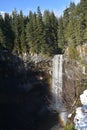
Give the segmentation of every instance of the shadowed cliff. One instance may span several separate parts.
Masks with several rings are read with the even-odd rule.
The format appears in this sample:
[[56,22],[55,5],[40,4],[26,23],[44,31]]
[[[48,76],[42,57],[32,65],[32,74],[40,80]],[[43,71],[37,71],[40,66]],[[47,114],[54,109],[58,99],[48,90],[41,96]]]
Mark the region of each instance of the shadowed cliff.
[[26,70],[24,66],[24,62],[19,58],[15,55],[12,54],[7,51],[2,51],[0,54],[0,128],[4,128],[9,129],[9,128],[14,129],[12,128],[19,129],[39,130],[41,130],[45,129],[46,130],[50,130],[53,126],[58,125],[58,114],[53,112],[49,111],[48,106],[50,98],[50,95],[49,86],[45,80],[41,80],[36,77],[40,76],[47,78],[49,77],[46,77],[45,73],[42,73],[36,70],[32,71],[33,70],[29,69]]

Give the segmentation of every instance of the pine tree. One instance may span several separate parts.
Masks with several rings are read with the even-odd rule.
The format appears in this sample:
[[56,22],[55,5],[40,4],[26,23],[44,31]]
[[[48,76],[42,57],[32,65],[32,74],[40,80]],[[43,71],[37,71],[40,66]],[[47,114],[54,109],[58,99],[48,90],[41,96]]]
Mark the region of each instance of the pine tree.
[[13,51],[18,54],[20,53],[20,38],[19,34],[18,21],[18,15],[16,9],[12,12],[12,19],[13,17],[12,22],[12,29],[14,34],[14,38],[13,42],[14,44]]
[[52,32],[52,36],[53,46],[52,44],[54,51],[55,54],[56,50],[57,52],[58,46],[57,40],[58,42],[57,35],[57,31],[58,25],[58,21],[55,15],[54,16],[54,12],[52,12],[51,15],[51,24]]
[[37,20],[36,18],[37,22],[36,37],[37,36],[36,40],[37,48],[36,47],[37,52],[41,53],[45,53],[45,48],[46,50],[45,45],[45,33],[44,24],[42,18],[42,14],[40,10],[40,7],[38,7],[37,10]]
[[26,50],[26,46],[25,33],[25,27],[24,18],[22,10],[21,9],[19,16],[19,28],[20,42],[20,49],[21,53],[25,52]]
[[70,14],[69,13],[69,8],[66,8],[64,11],[63,18],[63,22],[64,34],[64,41],[66,43],[64,43],[66,47],[68,44],[68,31],[69,19]]
[[55,53],[56,53],[57,49],[58,51],[57,37],[57,33],[58,21],[56,17],[53,12],[50,12],[47,10],[44,11],[43,19],[45,27],[46,39],[47,48],[49,48],[48,53],[51,55]]
[[46,38],[47,49],[48,47],[50,50],[49,46],[50,48],[51,40],[51,25],[50,14],[51,13],[47,10],[44,11],[43,20],[45,28]]
[[74,43],[72,44],[76,44],[76,40],[75,31],[75,4],[74,3],[70,3],[69,14],[70,14],[69,18],[69,22],[67,32],[68,37],[67,38],[68,45]]
[[85,0],[81,0],[80,6],[82,14],[81,12],[82,20],[81,24],[82,23],[83,38],[83,42],[86,42],[87,40],[87,1]]
[[5,13],[4,20],[4,30],[5,42],[6,40],[5,44],[6,48],[10,51],[12,51],[13,47],[13,33],[11,23],[11,18],[8,13]]
[[59,22],[58,29],[58,47],[62,49],[63,49],[65,45],[64,32],[63,20],[62,15],[59,19],[59,20],[58,24]]
[[0,13],[0,48],[2,49],[4,46],[6,49],[5,42],[6,42],[4,32],[4,21],[2,15]]
[[0,51],[3,47],[6,48],[5,43],[6,39],[5,41],[5,37],[2,30],[1,29],[0,27]]
[[27,47],[30,52],[31,53],[35,53],[36,51],[36,43],[35,45],[36,41],[36,31],[37,27],[36,22],[36,13],[33,14],[31,10],[29,13],[29,21],[26,26],[26,37]]

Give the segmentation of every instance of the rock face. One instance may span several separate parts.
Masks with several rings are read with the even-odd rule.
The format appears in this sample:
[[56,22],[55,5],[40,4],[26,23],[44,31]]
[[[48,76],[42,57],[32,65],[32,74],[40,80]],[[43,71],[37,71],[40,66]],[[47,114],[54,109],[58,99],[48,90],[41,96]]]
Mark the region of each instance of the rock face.
[[65,59],[64,64],[64,66],[63,70],[64,68],[63,73],[63,86],[64,84],[63,97],[65,98],[63,98],[66,105],[69,110],[71,109],[77,95],[78,97],[79,94],[79,90],[78,86],[81,79],[79,78],[81,77],[80,74],[81,76],[80,68],[76,67],[75,63],[76,65],[75,61],[70,62],[70,60],[69,59]]
[[73,111],[74,107],[76,104],[75,104],[77,99],[83,90],[84,91],[86,88],[87,79],[86,76],[86,71],[83,69],[85,69],[84,67],[85,66],[86,62],[85,60],[86,58],[85,56],[83,60],[84,62],[84,66],[83,65],[80,60],[72,59],[71,59],[65,55],[64,56],[63,71],[63,96],[64,102],[66,105],[69,111],[69,112]]
[[77,108],[76,110],[76,114],[74,120],[76,130],[87,130],[87,91],[86,89],[83,93],[83,94],[80,95],[80,100],[82,104],[82,106]]
[[36,55],[36,54],[34,55],[30,55],[25,53],[25,55],[24,53],[22,57],[20,57],[24,62],[25,68],[26,70],[29,69],[42,71],[51,75],[52,69],[52,58],[51,57],[47,57],[43,55],[40,54]]

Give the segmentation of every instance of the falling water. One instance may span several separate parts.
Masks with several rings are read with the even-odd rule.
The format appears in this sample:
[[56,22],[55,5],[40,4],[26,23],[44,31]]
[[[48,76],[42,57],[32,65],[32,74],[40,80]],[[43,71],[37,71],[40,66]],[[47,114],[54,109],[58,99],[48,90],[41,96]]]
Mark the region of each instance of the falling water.
[[66,110],[63,103],[63,97],[62,99],[63,95],[62,97],[63,91],[62,93],[63,89],[63,55],[55,55],[53,59],[53,68],[52,83],[52,96],[53,96],[52,100],[52,104],[51,105],[53,106],[51,106],[53,110],[54,110],[60,113],[61,120],[65,123],[66,122],[66,118],[67,114],[66,115]]
[[63,60],[62,55],[55,55],[53,61],[53,69],[52,82],[52,88],[53,102],[53,108],[58,111],[60,106],[58,105],[60,105],[59,101],[60,103],[62,96],[62,58]]

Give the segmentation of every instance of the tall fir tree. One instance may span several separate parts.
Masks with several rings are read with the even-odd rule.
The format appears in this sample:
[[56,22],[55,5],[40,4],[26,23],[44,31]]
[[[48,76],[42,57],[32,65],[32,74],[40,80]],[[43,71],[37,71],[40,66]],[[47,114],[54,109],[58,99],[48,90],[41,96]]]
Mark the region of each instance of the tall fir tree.
[[59,22],[58,29],[58,47],[62,49],[63,49],[65,45],[64,32],[63,19],[62,15],[59,19],[59,20],[58,24]]
[[29,13],[29,20],[26,26],[26,39],[28,51],[31,53],[36,53],[36,31],[37,27],[36,20],[36,13],[33,14],[31,10]]
[[42,14],[39,6],[38,5],[37,12],[37,20],[36,18],[37,22],[37,29],[36,30],[37,34],[36,32],[37,39],[36,37],[37,51],[40,53],[45,53],[46,52],[45,48],[46,50],[45,45],[46,45],[45,42],[46,44],[45,39],[45,35],[46,37],[45,32],[44,25],[42,17]]
[[63,18],[63,22],[64,34],[64,41],[66,43],[64,43],[66,47],[68,44],[68,31],[69,19],[70,14],[69,13],[69,8],[66,8],[64,11]]
[[12,19],[13,17],[12,22],[12,29],[14,34],[14,38],[13,42],[14,44],[13,51],[18,54],[20,53],[20,39],[19,32],[19,28],[18,23],[19,25],[18,20],[18,14],[16,10],[16,9],[12,11]]
[[68,35],[67,39],[68,45],[74,43],[72,44],[76,44],[76,40],[75,31],[75,4],[74,3],[70,3],[69,13],[70,13],[69,19],[68,30],[67,31]]
[[11,18],[8,13],[5,13],[4,20],[4,34],[6,42],[5,43],[6,48],[10,51],[12,51],[13,47],[13,36],[14,38],[11,24]]
[[57,38],[57,33],[58,21],[56,17],[53,12],[48,11],[50,10],[45,10],[44,12],[43,19],[45,27],[46,39],[47,48],[49,48],[48,53],[51,55],[55,53],[56,53],[57,49],[58,49]]
[[0,48],[2,49],[3,47],[7,48],[6,47],[5,45],[6,41],[4,33],[4,21],[2,15],[0,13]]
[[20,49],[21,53],[27,52],[26,51],[26,46],[25,33],[25,23],[23,13],[21,9],[19,16],[19,28],[20,42]]
[[81,14],[82,18],[81,20],[83,20],[81,22],[83,34],[83,42],[87,42],[87,1],[85,0],[81,0],[80,6],[81,10]]

